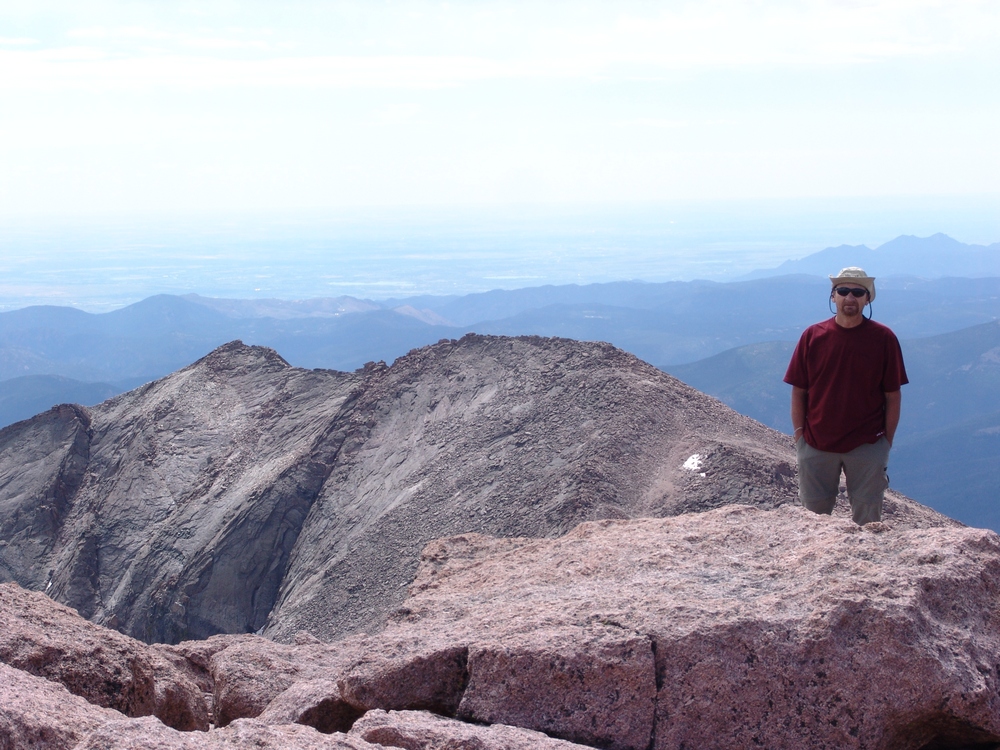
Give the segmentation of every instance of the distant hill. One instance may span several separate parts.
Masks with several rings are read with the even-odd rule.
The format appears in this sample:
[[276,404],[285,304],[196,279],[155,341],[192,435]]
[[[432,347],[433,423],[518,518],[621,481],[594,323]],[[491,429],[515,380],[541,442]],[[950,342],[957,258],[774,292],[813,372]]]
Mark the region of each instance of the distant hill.
[[790,409],[790,387],[781,381],[795,346],[794,341],[771,341],[735,348],[697,362],[665,367],[666,371],[688,384],[719,399],[735,410],[784,433],[791,434]]
[[[228,340],[238,339],[279,349],[297,366],[352,370],[369,361],[391,361],[411,349],[471,331],[508,335],[537,334],[610,341],[659,366],[695,361],[741,345],[772,340],[795,340],[803,327],[828,315],[828,280],[813,276],[786,276],[735,283],[681,282],[658,284],[630,282],[531,289],[455,297],[414,299],[413,304],[374,305],[348,298],[296,302],[227,300],[160,295],[106,314],[90,314],[67,307],[31,307],[0,314],[0,380],[31,374],[54,374],[92,383],[159,377],[187,364]],[[908,338],[935,335],[1000,318],[1000,278],[923,281],[910,278],[881,278],[874,316]]]
[[[939,429],[907,436],[900,440],[893,450],[890,471],[893,487],[905,493],[910,494],[950,516],[973,526],[989,528],[1000,532],[1000,411],[990,411],[955,424],[944,425]],[[1000,403],[994,399],[987,409]]]
[[274,317],[234,316],[226,312],[227,304],[213,305],[173,295],[159,295],[109,313],[91,314],[70,308],[37,306],[0,314],[0,380],[31,374],[53,374],[85,381],[153,380],[180,368],[227,341],[240,338],[264,345],[280,345],[293,361],[300,366],[352,370],[369,361],[396,358],[411,349],[459,333],[459,329],[429,325],[413,317],[378,308],[339,316]]
[[58,404],[67,403],[76,403],[88,406],[97,404],[127,390],[127,386],[104,383],[87,383],[56,375],[30,375],[5,380],[0,387],[0,427],[31,417]]
[[987,246],[966,244],[940,233],[924,238],[905,235],[896,238],[874,249],[864,246],[842,246],[827,248],[801,259],[787,261],[775,268],[756,270],[742,278],[754,279],[791,274],[804,274],[828,276],[847,266],[861,266],[872,276],[912,276],[923,279],[950,277],[983,277],[1000,276],[1000,242]]
[[266,318],[285,319],[315,317],[338,317],[342,315],[381,309],[381,306],[376,303],[347,296],[298,300],[264,299],[229,299],[205,297],[195,294],[182,295],[183,299],[222,313],[230,318]]
[[[196,296],[159,295],[110,313],[94,315],[70,308],[41,306],[0,313],[0,382],[23,376],[50,375],[70,379],[63,383],[53,380],[43,401],[31,401],[29,392],[10,387],[7,402],[15,411],[0,412],[0,426],[56,403],[79,401],[73,382],[109,383],[121,388],[153,380],[186,365],[227,341],[235,339],[279,349],[295,366],[351,371],[370,361],[391,361],[420,346],[474,332],[502,335],[546,335],[612,343],[661,368],[696,361],[742,346],[773,341],[794,341],[805,326],[827,316],[828,279],[799,275],[733,283],[697,282],[646,283],[634,282],[532,288],[455,297],[429,297],[373,302],[345,297],[299,301],[214,299]],[[1000,318],[1000,278],[920,280],[909,277],[880,278],[874,317],[894,328],[902,339],[914,339],[957,330]]]

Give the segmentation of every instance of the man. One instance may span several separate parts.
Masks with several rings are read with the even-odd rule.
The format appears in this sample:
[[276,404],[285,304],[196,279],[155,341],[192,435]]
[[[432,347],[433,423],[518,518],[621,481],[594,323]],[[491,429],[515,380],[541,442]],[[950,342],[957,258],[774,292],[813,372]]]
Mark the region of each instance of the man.
[[831,299],[837,309],[834,317],[806,328],[799,341],[783,380],[792,385],[791,418],[796,442],[800,500],[805,507],[817,513],[832,514],[838,492],[840,476],[843,469],[854,522],[860,525],[881,520],[884,492],[888,485],[887,467],[888,457],[900,416],[900,387],[908,382],[899,343],[892,330],[864,316],[864,309],[876,298],[875,280],[858,267],[848,267],[832,278]]

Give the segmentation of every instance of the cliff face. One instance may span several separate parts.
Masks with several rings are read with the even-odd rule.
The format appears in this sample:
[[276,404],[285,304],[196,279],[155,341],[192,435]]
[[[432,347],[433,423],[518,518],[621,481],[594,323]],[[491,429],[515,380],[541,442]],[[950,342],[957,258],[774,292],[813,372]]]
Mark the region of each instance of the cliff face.
[[361,377],[329,372],[318,373],[291,368],[273,352],[234,344],[223,347],[189,368],[90,410],[65,406],[0,431],[0,490],[6,545],[0,551],[5,576],[73,607],[87,617],[145,640],[175,640],[183,636],[258,630],[265,625],[293,548],[312,503],[331,469],[341,441],[336,434],[337,416]]
[[[325,639],[379,628],[403,599],[422,548],[430,539],[469,532],[499,536],[556,537],[586,520],[673,515],[737,503],[769,508],[795,501],[794,454],[790,441],[612,346],[554,339],[469,336],[412,352],[389,367],[374,364],[354,373],[297,370],[268,349],[229,343],[188,368],[91,409],[66,405],[0,431],[0,575],[78,609],[85,617],[144,640],[173,642],[220,633],[260,632],[283,641],[301,629]],[[887,504],[887,519],[903,527],[953,524],[930,510],[894,495]]]

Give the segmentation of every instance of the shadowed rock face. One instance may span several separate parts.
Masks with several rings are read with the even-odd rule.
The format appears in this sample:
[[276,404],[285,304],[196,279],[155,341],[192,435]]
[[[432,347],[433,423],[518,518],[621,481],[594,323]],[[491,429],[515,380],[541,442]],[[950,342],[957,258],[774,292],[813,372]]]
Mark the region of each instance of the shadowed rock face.
[[[501,537],[561,535],[583,520],[674,515],[737,503],[770,509],[795,500],[794,454],[790,441],[610,345],[563,340],[469,336],[412,352],[389,367],[377,363],[353,373],[294,369],[271,350],[230,343],[184,370],[88,410],[66,405],[0,431],[0,577],[49,594],[93,620],[146,641],[174,642],[221,633],[259,632],[287,642],[301,629],[325,639],[379,628],[402,601],[422,547],[433,538],[471,532]],[[900,526],[950,525],[954,522],[901,497],[891,496],[885,517]]]
[[313,502],[328,475],[341,442],[337,417],[361,376],[293,369],[272,351],[232,343],[187,369],[89,410],[65,406],[0,431],[0,499],[8,544],[0,550],[5,576],[31,588],[41,589],[92,619],[148,641],[168,641],[220,632],[246,632],[263,628],[282,582],[291,551]]
[[17,430],[0,431],[0,455],[11,457],[12,461],[4,460],[0,472],[0,538],[5,544],[0,550],[0,580],[23,580],[37,587],[48,584],[46,562],[86,471],[90,446],[90,416],[87,408],[71,405],[61,405],[19,425]]

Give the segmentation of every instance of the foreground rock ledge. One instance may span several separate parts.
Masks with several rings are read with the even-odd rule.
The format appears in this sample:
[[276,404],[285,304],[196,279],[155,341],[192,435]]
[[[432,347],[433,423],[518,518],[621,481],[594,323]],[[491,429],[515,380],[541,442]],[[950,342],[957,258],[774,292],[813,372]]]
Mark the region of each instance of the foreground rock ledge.
[[[863,527],[789,506],[769,511],[737,506],[677,518],[587,522],[559,540],[497,539],[472,534],[436,541],[426,547],[410,595],[390,626],[376,637],[347,639],[334,646],[280,646],[260,640],[239,647],[273,654],[300,671],[302,697],[313,679],[313,707],[398,710],[455,706],[453,716],[467,721],[518,726],[584,745],[615,748],[954,748],[1000,742],[1000,610],[1000,537],[990,531],[964,528],[900,529],[882,523]],[[335,674],[336,691],[321,686]],[[464,665],[453,656],[464,649]]]
[[[18,680],[19,700],[0,695],[0,747],[37,747],[113,747],[116,738],[130,747],[298,747],[517,748],[577,745],[628,750],[696,748],[875,748],[879,750],[939,750],[991,746],[1000,741],[1000,537],[990,531],[962,528],[902,529],[881,523],[863,527],[789,507],[767,511],[735,506],[675,518],[587,522],[560,539],[496,539],[470,533],[428,544],[406,602],[383,632],[327,644],[302,634],[292,646],[252,636],[224,636],[157,649],[176,671],[212,692],[217,729],[196,735],[169,729],[153,717],[108,720],[109,709],[81,710],[89,703],[68,701],[52,743],[39,742],[38,719],[26,715],[24,692],[51,684],[36,677]],[[30,746],[2,733],[19,727],[33,738]]]

